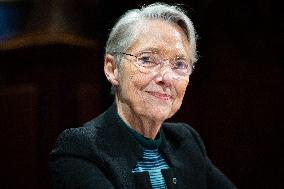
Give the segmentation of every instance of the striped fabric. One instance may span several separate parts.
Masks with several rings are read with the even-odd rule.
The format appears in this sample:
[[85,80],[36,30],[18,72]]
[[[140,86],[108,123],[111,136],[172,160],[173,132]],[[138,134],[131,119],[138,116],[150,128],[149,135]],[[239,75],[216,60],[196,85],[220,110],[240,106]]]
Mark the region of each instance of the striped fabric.
[[161,169],[168,169],[169,167],[165,160],[162,156],[158,149],[145,149],[143,153],[143,157],[142,160],[138,161],[137,165],[135,167],[132,171],[133,173],[142,172],[148,171],[149,172],[151,184],[153,189],[164,189],[168,188],[166,186],[165,181],[161,172]]

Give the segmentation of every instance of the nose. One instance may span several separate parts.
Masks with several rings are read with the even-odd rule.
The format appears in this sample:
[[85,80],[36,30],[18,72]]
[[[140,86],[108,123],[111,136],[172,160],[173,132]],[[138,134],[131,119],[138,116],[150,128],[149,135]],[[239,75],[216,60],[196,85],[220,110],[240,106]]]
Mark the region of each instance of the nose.
[[168,87],[172,85],[173,79],[173,73],[171,68],[169,64],[164,62],[165,63],[161,65],[160,70],[159,68],[156,72],[156,76],[155,80],[157,84],[158,83],[166,87]]

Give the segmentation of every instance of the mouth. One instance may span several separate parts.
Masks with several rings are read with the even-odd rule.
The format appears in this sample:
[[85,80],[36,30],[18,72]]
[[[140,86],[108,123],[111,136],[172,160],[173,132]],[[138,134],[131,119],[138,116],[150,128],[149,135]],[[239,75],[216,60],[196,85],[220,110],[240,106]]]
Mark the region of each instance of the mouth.
[[150,91],[146,91],[146,92],[155,97],[161,100],[166,100],[164,101],[170,100],[172,96],[168,94],[164,93]]

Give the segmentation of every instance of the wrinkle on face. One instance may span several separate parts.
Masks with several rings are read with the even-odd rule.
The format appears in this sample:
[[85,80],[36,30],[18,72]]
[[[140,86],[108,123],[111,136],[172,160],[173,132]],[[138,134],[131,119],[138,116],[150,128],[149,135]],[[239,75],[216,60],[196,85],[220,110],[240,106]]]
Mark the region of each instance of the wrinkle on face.
[[[189,81],[189,77],[188,77],[181,81],[175,80],[170,76],[171,68],[167,65],[163,67],[159,70],[148,73],[142,73],[132,61],[135,61],[130,58],[123,58],[123,63],[122,65],[123,73],[119,79],[118,102],[121,102],[121,110],[129,124],[133,123],[137,123],[139,119],[143,121],[147,120],[151,120],[159,125],[166,119],[174,115],[181,105]],[[132,45],[128,49],[126,53],[135,55],[142,51],[152,50],[158,52],[162,57],[169,58],[174,58],[178,56],[189,57],[189,43],[185,34],[181,28],[176,24],[160,20],[148,20],[143,23],[138,23],[136,38]],[[164,95],[170,95],[172,98],[159,98]],[[152,130],[148,127],[142,129]]]

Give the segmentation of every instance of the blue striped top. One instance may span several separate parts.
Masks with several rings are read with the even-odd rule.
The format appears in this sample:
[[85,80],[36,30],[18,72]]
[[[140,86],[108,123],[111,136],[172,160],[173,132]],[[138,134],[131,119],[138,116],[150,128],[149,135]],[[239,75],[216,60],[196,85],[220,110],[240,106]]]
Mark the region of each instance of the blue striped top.
[[143,158],[139,161],[138,161],[136,166],[135,167],[132,171],[134,173],[139,172],[143,172],[147,171],[149,172],[151,184],[153,189],[167,189],[164,178],[161,172],[161,169],[168,169],[169,167],[165,160],[162,156],[158,149],[145,149],[143,153]]

